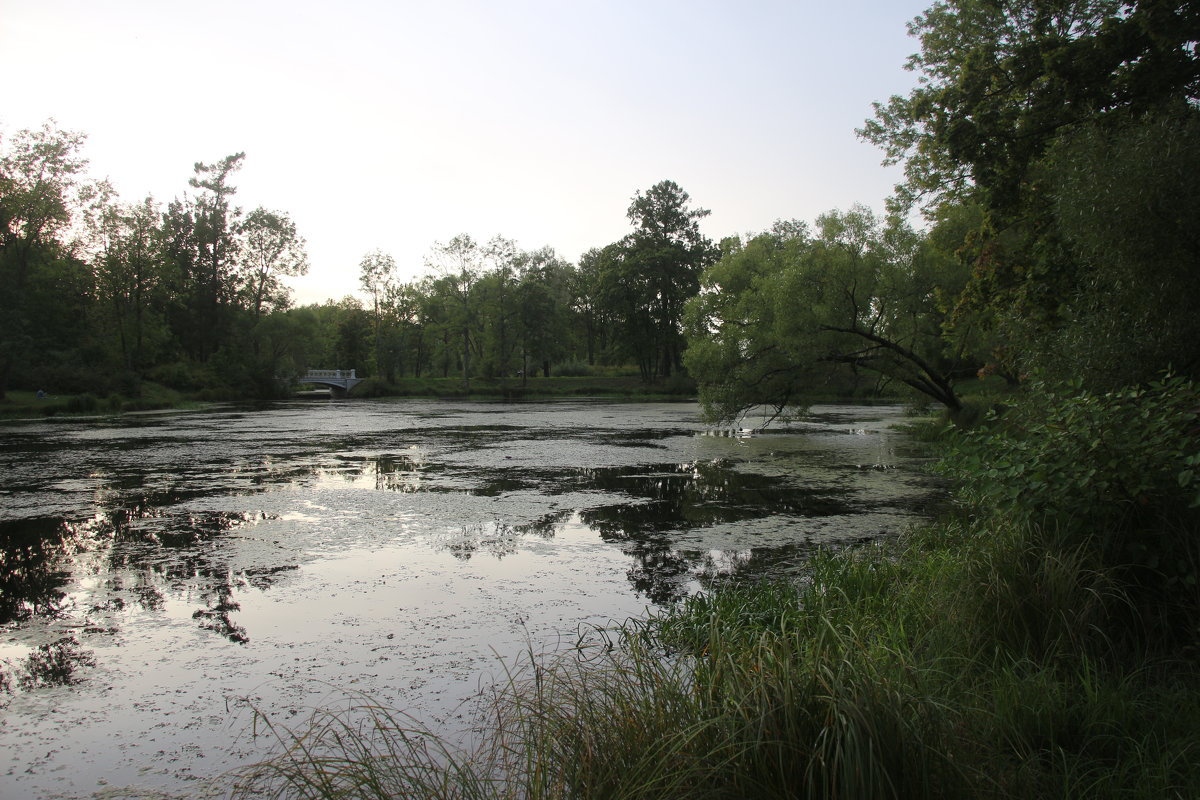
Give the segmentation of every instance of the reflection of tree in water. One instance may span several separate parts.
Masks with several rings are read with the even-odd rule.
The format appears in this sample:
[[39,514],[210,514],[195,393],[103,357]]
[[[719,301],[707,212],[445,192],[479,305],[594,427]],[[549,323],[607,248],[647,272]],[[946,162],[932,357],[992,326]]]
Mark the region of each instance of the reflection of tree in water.
[[809,517],[843,514],[852,509],[846,497],[821,489],[805,487],[785,478],[738,471],[726,460],[668,464],[639,468],[603,468],[578,471],[594,488],[630,495],[641,502],[606,505],[583,512],[585,522],[606,536],[621,539],[643,533],[694,528],[758,518],[773,514]]
[[817,547],[811,541],[804,540],[768,547],[753,547],[738,551],[706,552],[696,554],[695,578],[704,589],[708,590],[716,588],[725,583],[736,582],[746,579],[757,579],[780,580],[793,579],[803,574],[807,558],[812,555]]
[[216,632],[233,642],[243,644],[250,640],[245,628],[232,621],[229,613],[240,610],[240,604],[233,599],[234,588],[232,571],[225,570],[220,580],[214,579],[205,593],[209,595],[207,608],[197,609],[193,614],[193,619],[200,619],[200,627]]
[[81,667],[95,666],[95,658],[91,651],[83,649],[73,637],[65,637],[55,641],[39,645],[26,656],[15,663],[6,660],[0,667],[0,692],[11,694],[16,687],[27,691],[50,686],[64,686],[79,683]]
[[518,551],[518,537],[513,527],[497,521],[486,523],[480,523],[464,526],[455,534],[447,539],[445,547],[457,559],[467,561],[477,553],[485,553],[499,559]]
[[808,540],[765,547],[753,547],[738,551],[727,551],[719,553],[707,552],[698,555],[699,564],[694,573],[701,586],[707,590],[716,588],[725,583],[736,582],[744,578],[779,580],[795,578],[802,573],[807,558],[812,555],[816,547]]
[[65,594],[62,590],[70,578],[73,561],[79,554],[94,551],[112,543],[114,527],[107,514],[97,514],[92,518],[76,522],[68,522],[52,517],[0,521],[0,624],[28,619],[32,616],[55,616],[62,613]]
[[350,483],[357,483],[367,478],[373,479],[375,490],[414,493],[428,489],[421,480],[429,469],[422,452],[410,454],[386,454],[369,457],[337,456],[337,467],[311,470],[313,474],[338,477]]
[[[823,491],[808,490],[783,478],[736,471],[728,461],[705,461],[692,463],[659,465],[647,468],[605,468],[579,471],[598,488],[631,496],[632,502],[608,504],[579,512],[581,520],[599,533],[603,539],[620,545],[635,561],[627,576],[636,591],[657,604],[673,602],[688,592],[687,582],[698,579],[704,586],[705,578],[744,572],[752,573],[779,548],[762,548],[759,557],[749,556],[743,565],[718,564],[711,553],[676,549],[672,545],[672,532],[783,514],[807,517],[846,513],[848,506],[846,500]],[[795,553],[780,554],[780,559],[795,558]]]
[[695,565],[686,555],[671,548],[668,540],[664,538],[647,537],[642,539],[628,541],[623,548],[624,552],[633,557],[636,563],[627,570],[628,579],[636,591],[654,603],[664,605],[678,600],[686,594],[685,584]]
[[24,674],[19,675],[18,680],[22,687],[28,689],[57,685],[70,685],[79,682],[79,668],[83,666],[93,666],[96,662],[91,652],[80,648],[79,644],[73,637],[65,637],[54,642],[40,645],[26,657],[22,665]]
[[[166,592],[197,585],[206,605],[193,614],[202,626],[237,642],[248,641],[247,633],[229,617],[239,607],[232,595],[242,575],[236,574],[220,555],[219,543],[233,530],[274,517],[258,512],[219,512],[178,509],[179,501],[205,493],[164,491],[111,493],[101,498],[103,505],[92,517],[72,522],[50,517],[0,522],[0,624],[64,613],[65,587],[74,571],[89,558],[88,568],[101,576],[110,597],[90,608],[91,612],[121,610],[127,599],[147,609],[160,609]],[[274,574],[293,565],[247,572],[244,581],[263,590],[273,582]]]
[[456,534],[446,540],[444,546],[455,558],[465,561],[477,553],[484,553],[499,558],[516,553],[523,538],[531,535],[548,540],[554,538],[558,526],[574,512],[567,510],[546,515],[531,523],[513,525],[497,520],[462,527]]
[[[634,560],[627,577],[636,591],[655,603],[670,603],[687,593],[690,583],[698,581],[702,585],[739,574],[774,573],[791,558],[794,566],[798,557],[796,548],[755,548],[741,559],[719,564],[710,552],[681,550],[671,546],[675,532],[778,514],[808,517],[847,513],[850,507],[846,498],[824,489],[807,489],[785,478],[737,471],[731,462],[722,460],[629,467],[582,468],[553,474],[534,471],[502,471],[496,476],[485,475],[475,494],[485,494],[505,482],[517,485],[554,483],[558,491],[598,491],[626,498],[621,501],[578,511],[580,520],[607,541],[618,545]],[[570,509],[547,514],[530,524],[513,525],[497,520],[464,527],[443,542],[446,549],[463,561],[480,552],[500,558],[518,551],[522,537],[530,534],[552,539],[560,525],[576,512]]]
[[62,587],[70,575],[63,570],[66,560],[76,545],[65,538],[60,520],[41,518],[32,520],[0,521],[0,624],[27,619],[31,616],[53,616],[59,614],[65,597]]

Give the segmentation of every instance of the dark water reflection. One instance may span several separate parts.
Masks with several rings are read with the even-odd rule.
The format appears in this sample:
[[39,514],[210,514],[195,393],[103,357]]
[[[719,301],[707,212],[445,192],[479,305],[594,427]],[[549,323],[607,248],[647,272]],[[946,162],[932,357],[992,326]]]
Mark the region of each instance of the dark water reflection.
[[[307,695],[314,680],[401,692],[412,707],[444,715],[448,698],[505,644],[627,614],[725,581],[795,575],[814,546],[845,546],[899,530],[941,501],[940,489],[921,470],[922,450],[887,427],[899,419],[897,409],[828,408],[793,429],[748,437],[704,430],[692,405],[572,403],[517,405],[362,402],[288,405],[262,413],[225,412],[5,426],[0,432],[0,587],[0,705],[9,705],[0,749],[31,766],[0,776],[0,795],[85,791],[98,773],[177,789],[202,762],[162,755],[199,738],[220,752],[209,771],[239,763],[207,706],[255,692],[269,708]],[[166,708],[171,696],[192,697],[179,740],[134,714],[123,721],[132,736],[141,723],[158,730],[158,750],[141,751],[104,732],[104,708],[124,696],[132,709]],[[75,720],[92,720],[96,734],[47,730],[53,691],[68,691]],[[211,663],[216,684],[195,683],[195,663]],[[63,743],[93,754],[67,766]],[[394,644],[397,629],[412,631],[405,645]]]
[[[247,496],[282,486],[337,483],[401,493],[464,494],[487,499],[528,491],[547,499],[572,494],[577,505],[518,524],[489,520],[464,526],[447,550],[462,560],[482,551],[498,558],[514,553],[527,535],[552,540],[556,529],[574,513],[604,540],[618,544],[638,562],[628,573],[633,589],[655,602],[666,602],[686,592],[680,578],[691,576],[706,584],[710,575],[775,573],[761,564],[798,563],[806,545],[785,541],[751,549],[716,569],[709,553],[676,548],[674,532],[776,516],[814,518],[854,515],[865,509],[855,487],[845,481],[797,481],[794,474],[747,471],[743,463],[728,457],[682,462],[645,460],[667,440],[695,437],[697,429],[635,427],[625,430],[521,426],[507,424],[449,425],[412,431],[410,452],[363,454],[354,452],[378,443],[378,435],[346,435],[314,445],[305,429],[274,440],[256,440],[264,455],[248,459],[236,446],[168,464],[165,458],[197,444],[185,437],[188,419],[95,423],[94,430],[117,430],[137,436],[102,436],[103,447],[88,464],[86,451],[74,464],[86,486],[88,516],[24,516],[10,507],[0,523],[0,625],[60,614],[77,554],[104,549],[111,570],[138,574],[134,600],[149,608],[161,603],[161,594],[199,577],[209,584],[205,606],[194,611],[199,624],[234,641],[246,641],[248,635],[227,617],[238,605],[228,598],[235,571],[214,557],[216,540],[248,525],[279,519],[277,512],[196,509],[196,502],[219,496]],[[507,455],[498,463],[439,460],[429,454],[430,440],[451,450],[483,452],[514,440],[552,442],[566,438],[585,444],[642,451],[638,463],[600,466],[530,465]],[[35,464],[39,457],[55,453],[57,439],[18,429],[0,439],[0,451],[10,463]],[[10,497],[70,494],[72,488],[47,484],[49,469],[19,469],[4,493]],[[922,513],[939,498],[936,488],[922,476],[920,492],[897,492],[887,502],[904,513]],[[860,408],[812,414],[808,429],[821,431],[855,422]],[[294,563],[248,569],[239,577],[264,590],[272,582],[267,576],[298,568]],[[919,458],[919,451],[902,442],[898,460]],[[898,467],[894,464],[853,464],[854,469]],[[138,455],[133,461],[113,457],[122,452]],[[826,458],[827,449],[809,455]],[[233,414],[226,422],[247,419]]]

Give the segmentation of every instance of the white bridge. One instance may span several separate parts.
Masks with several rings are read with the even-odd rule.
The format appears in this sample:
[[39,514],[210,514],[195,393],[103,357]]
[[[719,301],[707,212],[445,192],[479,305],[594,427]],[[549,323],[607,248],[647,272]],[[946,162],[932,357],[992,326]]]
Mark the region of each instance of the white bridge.
[[356,378],[356,370],[309,370],[297,379],[297,383],[318,384],[327,386],[342,393],[347,393],[364,380]]

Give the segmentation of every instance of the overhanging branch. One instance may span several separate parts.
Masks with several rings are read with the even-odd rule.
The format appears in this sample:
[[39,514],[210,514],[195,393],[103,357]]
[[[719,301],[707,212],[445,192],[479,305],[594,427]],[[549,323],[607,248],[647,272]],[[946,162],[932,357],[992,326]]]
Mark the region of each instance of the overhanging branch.
[[[911,376],[896,376],[899,380],[920,392],[929,396],[954,410],[961,409],[961,403],[950,382],[946,377],[937,371],[920,355],[898,343],[872,332],[859,329],[825,325],[820,328],[826,331],[853,335],[873,343],[876,347],[858,351],[858,353],[868,353],[881,349],[890,351],[917,368],[919,374]],[[858,364],[868,369],[882,370],[867,362],[877,357],[866,357],[855,354],[838,354],[826,357],[824,360]]]

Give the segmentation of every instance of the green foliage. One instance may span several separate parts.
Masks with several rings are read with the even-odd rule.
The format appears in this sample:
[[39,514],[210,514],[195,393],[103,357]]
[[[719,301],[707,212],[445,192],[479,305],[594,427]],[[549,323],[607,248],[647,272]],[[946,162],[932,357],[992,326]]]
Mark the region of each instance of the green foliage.
[[934,4],[909,27],[922,46],[907,65],[921,76],[916,90],[879,105],[860,134],[884,149],[887,163],[905,163],[906,181],[897,189],[896,206],[903,210],[921,202],[934,217],[953,205],[976,207],[982,215],[957,244],[961,257],[972,266],[971,280],[956,299],[950,332],[966,352],[1014,382],[1038,366],[1065,379],[1082,373],[1091,386],[1109,389],[1143,380],[1169,367],[1191,375],[1197,371],[1194,270],[1174,271],[1173,263],[1194,263],[1195,125],[1200,88],[1200,61],[1194,43],[1200,34],[1200,16],[1190,2],[1068,0],[1064,2],[951,0]]
[[308,274],[308,261],[304,239],[299,234],[295,224],[286,213],[267,210],[259,206],[250,212],[239,226],[238,257],[236,282],[238,294],[256,319],[268,308],[287,308],[289,292],[280,280],[281,276],[295,276]]
[[1189,472],[1186,465],[1200,453],[1200,393],[1193,382],[1177,377],[1169,377],[1145,387],[1100,394],[1081,389],[1077,383],[1059,387],[1033,387],[1021,404],[988,427],[962,434],[948,462],[948,472],[959,480],[972,505],[991,508],[1024,522],[1085,528],[1107,525],[1136,525],[1147,519],[1176,514],[1189,505],[1200,505],[1200,475]]
[[67,411],[73,413],[89,413],[97,411],[100,406],[100,401],[96,396],[90,393],[83,393],[85,394],[75,395],[68,399],[66,407]]
[[206,374],[206,369],[198,365],[182,361],[176,361],[162,364],[150,370],[148,374],[151,379],[172,389],[188,392],[197,391],[213,381],[212,377]]
[[1149,109],[1196,99],[1200,61],[1191,43],[1200,29],[1200,16],[1190,4],[1152,0],[1069,0],[1053,3],[1024,0],[1002,3],[985,0],[951,0],[934,4],[911,24],[910,33],[921,40],[921,52],[911,57],[907,66],[923,78],[908,97],[893,96],[887,104],[875,104],[875,116],[859,133],[884,149],[891,163],[905,162],[907,181],[902,195],[911,200],[928,193],[938,198],[982,190],[990,207],[1008,211],[1029,203],[1039,188],[1029,174],[1057,135],[1073,126],[1102,117],[1143,114]]
[[690,207],[691,196],[674,182],[666,179],[635,195],[626,213],[635,230],[622,240],[585,256],[580,266],[594,272],[589,278],[593,295],[588,308],[593,314],[599,309],[614,327],[609,336],[622,356],[637,362],[644,380],[671,376],[683,367],[683,355],[686,345],[683,332],[684,305],[699,292],[701,271],[713,261],[717,252],[711,241],[699,231],[699,221],[711,213],[706,209]]
[[562,377],[586,377],[592,375],[593,371],[587,364],[575,362],[558,365],[555,371],[557,376]]
[[[48,323],[79,321],[78,306],[69,300],[77,299],[77,263],[66,255],[67,238],[75,209],[93,189],[83,185],[80,176],[86,162],[79,154],[84,136],[59,129],[49,122],[37,131],[26,130],[15,134],[0,155],[0,286],[4,287],[4,301],[0,305],[0,400],[4,397],[16,369],[33,361],[34,344],[44,341]],[[64,333],[55,326],[54,335]]]
[[368,378],[354,388],[354,396],[359,397],[368,398],[389,396],[396,393],[394,388],[379,378]]
[[[133,205],[120,202],[110,184],[83,179],[82,136],[47,126],[10,137],[0,149],[0,281],[7,293],[0,309],[0,400],[9,386],[133,398],[125,383],[148,377],[205,397],[274,397],[289,377],[309,367],[353,369],[391,385],[402,379],[461,375],[464,392],[473,380],[548,377],[563,363],[612,368],[632,364],[646,380],[677,374],[683,347],[678,314],[713,250],[696,225],[707,212],[690,207],[686,193],[667,180],[635,196],[627,212],[635,232],[613,248],[603,271],[586,256],[577,269],[546,247],[527,252],[499,236],[482,245],[465,235],[435,246],[427,264],[435,274],[409,284],[398,283],[395,260],[377,251],[363,259],[359,278],[372,299],[370,310],[353,298],[294,310],[282,276],[305,274],[304,239],[286,213],[258,208],[246,213],[235,205],[235,179],[246,157],[239,152],[211,163],[196,162],[188,184],[193,191],[161,207],[150,198]],[[691,384],[679,377],[671,391],[683,391]]]
[[861,205],[846,212],[832,211],[816,220],[817,237],[808,238],[806,225],[780,225],[745,242],[725,240],[723,257],[703,275],[704,291],[689,304],[686,317],[689,336],[688,367],[700,384],[702,400],[711,418],[731,419],[753,405],[768,405],[780,410],[838,386],[847,394],[882,393],[891,383],[900,384],[954,410],[960,404],[953,380],[965,370],[959,355],[947,351],[941,334],[947,310],[938,297],[956,294],[965,279],[960,265],[896,219],[881,220]]
[[1191,606],[1200,596],[1200,543],[1195,536],[1200,524],[1200,422],[1200,395],[1194,382],[1170,376],[1151,385],[1100,394],[1084,390],[1078,382],[1059,387],[1034,387],[1019,405],[988,426],[959,435],[944,468],[961,485],[960,498],[975,512],[1042,531],[1042,547],[1059,554],[1082,553],[1093,567],[1117,570],[1116,577],[1146,611],[1165,606],[1169,610]]
[[1200,169],[1200,114],[1193,111],[1143,117],[1121,126],[1089,126],[1075,131],[1055,145],[1046,180],[1053,188],[1056,221],[1065,241],[1087,267],[1070,302],[1067,321],[1040,354],[1040,361],[1061,374],[1069,363],[1069,374],[1081,377],[1090,388],[1110,389],[1151,380],[1156,372],[1166,368],[1200,378],[1200,316],[1195,313],[1200,292],[1200,274],[1195,267],[1198,241],[1195,222],[1200,216],[1200,184],[1192,178]]

